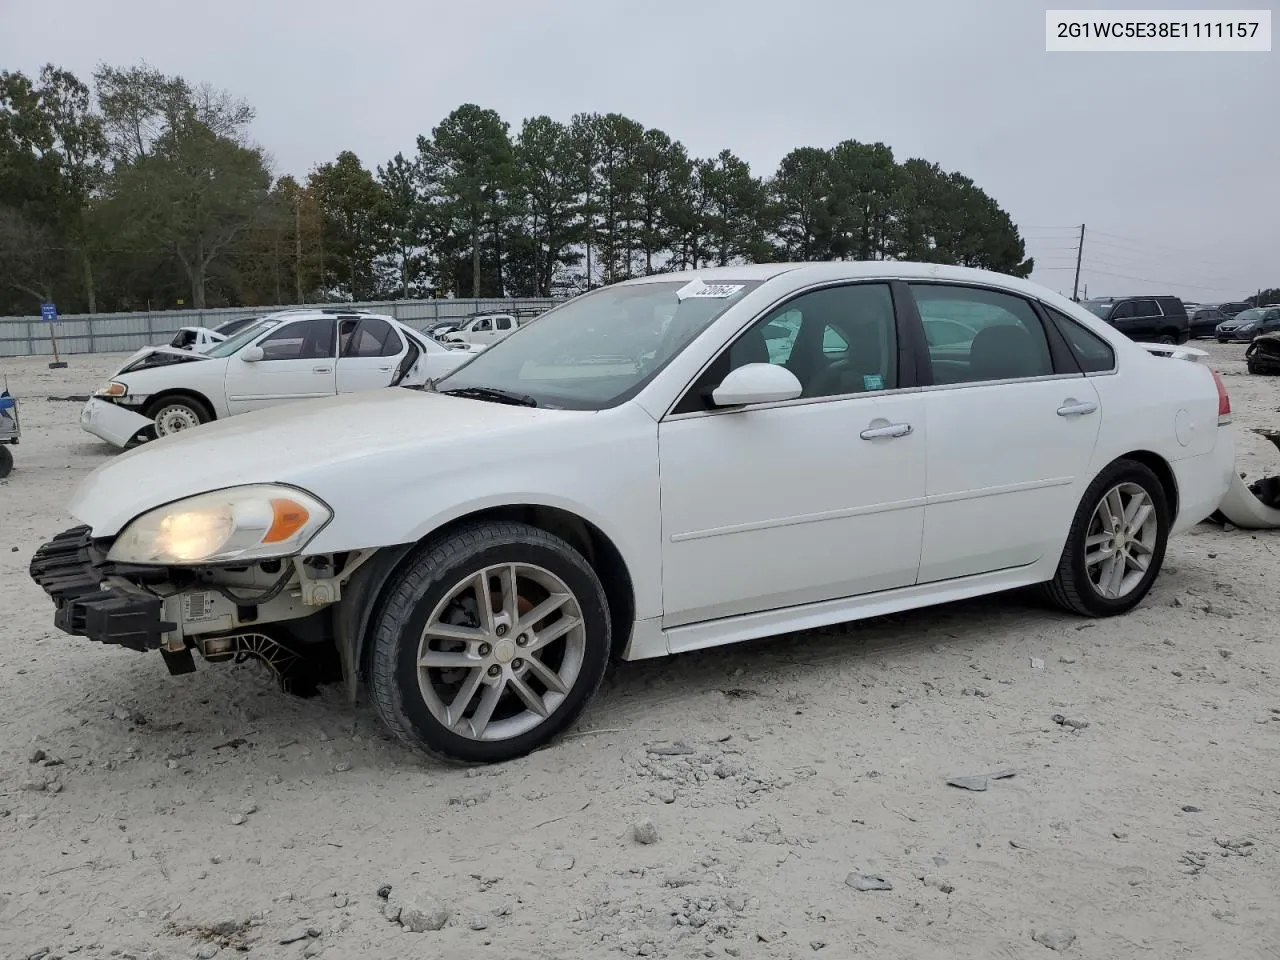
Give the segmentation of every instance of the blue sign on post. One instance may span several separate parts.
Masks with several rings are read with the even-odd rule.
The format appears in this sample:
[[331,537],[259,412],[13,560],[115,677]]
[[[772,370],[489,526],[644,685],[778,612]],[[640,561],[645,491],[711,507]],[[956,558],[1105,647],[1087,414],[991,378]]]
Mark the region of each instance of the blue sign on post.
[[49,331],[53,350],[54,362],[49,364],[49,368],[63,368],[67,365],[65,361],[61,361],[58,352],[57,336],[54,327],[59,323],[56,305],[52,303],[41,303],[41,310],[42,321],[50,324]]

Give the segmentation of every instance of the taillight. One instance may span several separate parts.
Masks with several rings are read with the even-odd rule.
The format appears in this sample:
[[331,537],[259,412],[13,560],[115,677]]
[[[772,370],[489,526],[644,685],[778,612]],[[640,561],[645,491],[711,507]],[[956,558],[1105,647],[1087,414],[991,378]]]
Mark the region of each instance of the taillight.
[[1231,408],[1230,399],[1222,377],[1217,370],[1213,370],[1212,372],[1218,394],[1219,405],[1218,408],[1218,422],[1220,426],[1231,422]]

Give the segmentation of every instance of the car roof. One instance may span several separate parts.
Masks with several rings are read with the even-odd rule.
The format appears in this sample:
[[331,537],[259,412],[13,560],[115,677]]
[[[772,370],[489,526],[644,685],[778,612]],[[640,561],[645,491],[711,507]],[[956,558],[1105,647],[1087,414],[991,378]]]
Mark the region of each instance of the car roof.
[[[710,283],[729,283],[737,281],[768,281],[785,276],[789,282],[801,287],[810,282],[868,279],[932,280],[982,284],[1005,289],[1048,302],[1071,302],[1043,285],[1007,274],[978,268],[919,262],[877,260],[873,261],[837,261],[754,264],[686,270],[637,278],[626,281],[619,285],[629,285],[697,279]],[[1160,295],[1144,295],[1143,299],[1158,299]],[[1123,298],[1095,298],[1104,300],[1131,299]]]
[[396,323],[395,318],[391,316],[358,309],[345,310],[325,308],[291,308],[266,314],[257,319],[288,319],[292,320],[330,318],[340,318],[344,319],[359,318],[376,318]]

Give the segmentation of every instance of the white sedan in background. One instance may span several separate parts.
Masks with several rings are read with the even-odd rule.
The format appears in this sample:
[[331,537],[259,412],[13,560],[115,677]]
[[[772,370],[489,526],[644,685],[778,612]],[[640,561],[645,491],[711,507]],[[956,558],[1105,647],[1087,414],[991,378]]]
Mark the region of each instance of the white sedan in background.
[[[571,724],[598,687],[610,656],[641,660],[1035,585],[1066,610],[1094,617],[1127,613],[1149,593],[1170,538],[1214,513],[1235,476],[1235,441],[1224,382],[1195,348],[1137,344],[1068,299],[1023,279],[961,267],[885,262],[746,265],[637,279],[569,299],[423,391],[388,390],[293,405],[206,426],[106,463],[82,482],[68,509],[82,523],[39,549],[30,574],[52,596],[61,630],[138,650],[160,650],[175,674],[241,654],[260,657],[298,690],[308,664],[340,663],[350,696],[363,679],[386,726],[410,745],[465,763],[509,760],[537,748]],[[263,365],[232,360],[237,397]]]
[[83,429],[122,448],[142,432],[164,437],[211,421],[283,403],[396,385],[419,386],[448,373],[483,349],[467,345],[447,346],[386,316],[368,313],[318,310],[289,310],[263,316],[222,340],[194,351],[173,346],[144,348],[133,355],[90,399],[80,416]]

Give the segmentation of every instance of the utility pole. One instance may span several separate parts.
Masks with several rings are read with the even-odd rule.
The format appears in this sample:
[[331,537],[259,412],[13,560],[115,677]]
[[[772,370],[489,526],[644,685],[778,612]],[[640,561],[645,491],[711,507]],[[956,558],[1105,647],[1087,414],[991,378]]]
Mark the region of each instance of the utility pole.
[[296,294],[296,303],[302,304],[302,245],[300,208],[301,196],[300,191],[295,197],[295,249],[296,261],[295,272]]
[[1072,299],[1075,302],[1079,302],[1078,294],[1084,236],[1085,232],[1085,224],[1081,223],[1077,254],[1077,260],[1075,270],[1075,276]]

